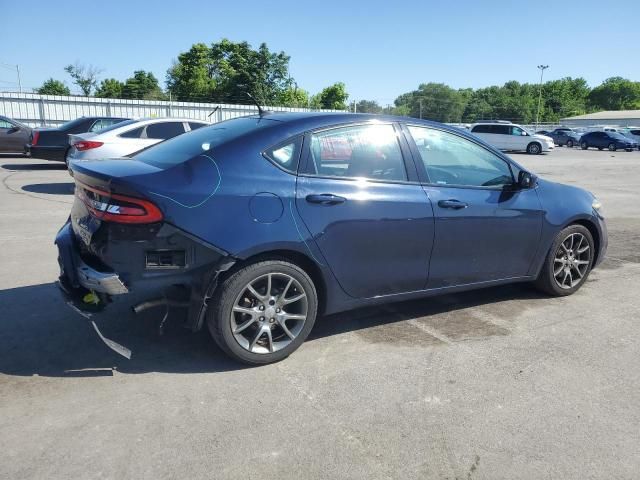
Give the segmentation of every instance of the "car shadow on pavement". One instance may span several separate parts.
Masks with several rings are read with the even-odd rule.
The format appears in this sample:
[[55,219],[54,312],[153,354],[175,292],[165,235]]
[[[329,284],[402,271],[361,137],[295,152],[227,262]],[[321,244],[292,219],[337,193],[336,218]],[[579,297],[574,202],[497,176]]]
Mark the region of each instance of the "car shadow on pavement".
[[[164,312],[160,310],[148,311],[136,317],[129,309],[114,304],[107,319],[96,320],[103,334],[132,350],[132,358],[128,360],[112,351],[101,341],[89,322],[65,304],[54,283],[44,284],[0,290],[0,353],[0,374],[20,376],[79,377],[112,375],[114,370],[129,374],[155,372],[176,373],[210,373],[248,368],[229,359],[222,353],[205,330],[195,334],[182,327],[178,314],[168,322],[162,337],[158,332],[158,326]],[[309,341],[353,331],[367,334],[361,338],[374,342],[403,340],[415,344],[430,344],[416,332],[412,333],[402,322],[408,320],[424,321],[450,312],[453,317],[440,319],[447,325],[454,325],[455,329],[472,331],[475,337],[507,334],[495,327],[491,330],[480,328],[475,320],[460,310],[489,303],[505,303],[504,315],[514,317],[519,313],[510,300],[528,300],[545,298],[523,284],[505,286],[362,309],[319,318],[310,336]]]
[[10,171],[24,171],[63,170],[67,170],[66,164],[59,162],[51,162],[47,163],[35,163],[13,164],[5,164],[1,165],[2,169]]
[[23,185],[21,189],[27,192],[44,194],[63,195],[74,195],[74,182],[60,182],[58,183],[43,183]]

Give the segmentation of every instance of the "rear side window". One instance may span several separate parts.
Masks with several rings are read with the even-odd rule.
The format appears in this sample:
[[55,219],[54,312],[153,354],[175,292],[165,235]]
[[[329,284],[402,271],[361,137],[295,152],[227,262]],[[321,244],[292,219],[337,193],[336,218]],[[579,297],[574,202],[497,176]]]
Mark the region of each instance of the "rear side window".
[[164,122],[162,123],[157,123],[148,125],[146,131],[146,137],[150,139],[160,139],[164,140],[178,136],[185,132],[183,122]]
[[192,131],[202,127],[206,126],[207,124],[202,123],[188,122],[191,132]]
[[[141,138],[142,134],[144,130],[144,127],[145,126],[130,130],[119,135],[120,137],[127,138]],[[134,123],[133,120],[132,123]]]
[[267,158],[279,166],[291,172],[295,172],[297,169],[298,160],[300,155],[301,139],[299,136],[298,138],[284,142],[268,149],[263,154]]
[[407,181],[403,158],[394,127],[390,125],[373,124],[344,127],[312,134],[310,147],[311,173],[323,176],[331,176],[353,178],[364,178],[391,181]]

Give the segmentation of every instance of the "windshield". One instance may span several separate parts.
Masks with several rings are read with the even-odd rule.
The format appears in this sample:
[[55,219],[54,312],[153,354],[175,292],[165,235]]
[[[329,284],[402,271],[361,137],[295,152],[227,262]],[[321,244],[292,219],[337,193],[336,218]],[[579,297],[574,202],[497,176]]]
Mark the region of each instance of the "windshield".
[[627,140],[627,138],[623,135],[619,133],[615,132],[608,132],[609,137],[619,140]]
[[132,157],[138,160],[162,168],[167,168],[186,161],[217,146],[257,129],[274,124],[270,120],[253,117],[240,117],[215,124],[208,127],[203,127],[157,144],[150,148],[141,151]]

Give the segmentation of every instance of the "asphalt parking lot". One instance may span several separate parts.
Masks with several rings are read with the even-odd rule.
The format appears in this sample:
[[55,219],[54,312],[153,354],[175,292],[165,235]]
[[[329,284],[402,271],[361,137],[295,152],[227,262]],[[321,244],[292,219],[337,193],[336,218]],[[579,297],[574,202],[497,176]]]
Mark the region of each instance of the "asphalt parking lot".
[[133,358],[127,361],[104,346],[88,323],[64,305],[54,285],[58,272],[53,237],[68,215],[72,197],[72,181],[62,165],[24,158],[0,158],[0,478],[168,478],[366,478],[533,479],[638,478],[640,458],[640,153],[585,151],[560,148],[548,155],[513,157],[543,177],[589,188],[603,203],[610,233],[609,257],[575,296],[549,299],[522,284],[350,312],[320,319],[310,338],[292,357],[278,364],[257,368],[243,368],[222,356],[206,332],[193,335],[171,321],[162,337],[157,334],[158,314],[151,311],[139,318],[123,309],[102,325],[105,334],[133,349]]

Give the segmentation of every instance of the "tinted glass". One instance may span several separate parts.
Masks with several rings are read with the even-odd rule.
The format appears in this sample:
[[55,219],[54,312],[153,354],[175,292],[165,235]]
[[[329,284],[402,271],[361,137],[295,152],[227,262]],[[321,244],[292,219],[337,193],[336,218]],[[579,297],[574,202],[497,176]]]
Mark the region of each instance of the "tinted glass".
[[[120,134],[119,136],[125,138],[141,138],[141,136],[145,127],[143,126],[138,128],[127,131]],[[132,123],[137,123],[134,121],[132,121]]]
[[77,119],[69,121],[59,126],[58,129],[63,130],[68,130],[78,126],[84,122],[86,121],[86,119],[82,117]]
[[640,130],[630,130],[630,133],[634,135],[640,135]]
[[608,135],[610,138],[618,140],[628,140],[628,138],[621,134],[616,132],[609,132]]
[[488,150],[460,136],[442,131],[423,127],[410,126],[409,130],[415,142],[431,183],[442,185],[452,185],[492,187],[502,187],[513,183],[513,178],[511,170],[506,162]]
[[188,122],[188,124],[190,128],[192,131],[202,127],[206,126],[208,125],[204,123]]
[[271,160],[283,168],[292,172],[297,170],[297,165],[300,152],[301,138],[298,138],[265,150],[264,155]]
[[182,122],[163,122],[161,123],[156,123],[148,125],[146,129],[146,137],[150,139],[161,139],[165,140],[180,135],[185,132]]
[[364,178],[393,181],[402,181],[407,179],[402,155],[396,134],[392,125],[385,125],[376,124],[345,127],[311,134],[310,159],[312,172],[322,176],[333,176],[353,178]]
[[275,121],[251,117],[244,117],[225,121],[190,132],[167,141],[158,144],[135,155],[136,159],[162,168],[166,168],[186,161],[200,154],[212,150],[215,156],[215,147],[238,138],[255,130],[274,125]]
[[0,119],[0,129],[10,129],[14,127],[10,122]]
[[506,125],[492,125],[492,132],[496,134],[510,135],[511,133],[511,128],[513,127]]
[[472,132],[475,133],[489,133],[490,131],[489,125],[478,125],[474,127],[473,126]]

